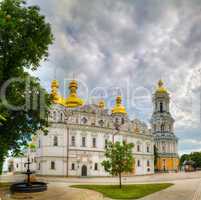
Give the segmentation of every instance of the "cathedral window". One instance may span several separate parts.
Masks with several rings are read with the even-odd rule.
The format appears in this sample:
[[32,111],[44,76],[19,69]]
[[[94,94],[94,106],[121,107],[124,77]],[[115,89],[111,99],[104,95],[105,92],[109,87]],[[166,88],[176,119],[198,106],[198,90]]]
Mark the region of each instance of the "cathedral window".
[[56,136],[54,136],[53,142],[53,146],[58,146],[58,137]]
[[71,168],[71,170],[75,170],[75,165],[76,164],[72,163]]
[[51,170],[55,170],[55,162],[53,161],[51,161]]
[[137,152],[140,152],[141,151],[140,144],[138,144],[137,147]]
[[137,162],[137,166],[140,167],[141,165],[141,163],[139,159]]
[[17,162],[16,167],[17,169],[19,166]]
[[86,147],[86,138],[84,137],[82,137],[82,147]]
[[165,132],[165,125],[163,123],[161,126],[161,131],[162,133]]
[[75,136],[72,136],[71,139],[71,146],[75,146]]
[[148,154],[150,151],[150,147],[151,146],[147,145],[147,150]]
[[63,113],[60,113],[60,121],[63,121]]
[[105,148],[107,148],[108,144],[108,140],[106,138],[105,140]]
[[156,132],[156,124],[154,124],[154,132]]
[[96,170],[97,172],[98,168],[98,163],[95,163],[94,166],[94,170]]
[[103,120],[99,120],[99,124],[102,128],[104,124],[104,121]]
[[147,167],[150,167],[150,162],[151,161],[147,160]]
[[96,146],[96,138],[93,138],[92,141],[92,145],[94,149]]
[[38,142],[38,146],[40,149],[41,145],[41,142],[39,138]]
[[160,102],[160,111],[162,114],[163,110],[163,104],[164,103]]
[[57,116],[56,111],[54,111],[53,114],[53,120],[56,121],[56,116],[57,118],[56,114]]
[[85,124],[87,123],[87,118],[85,117],[82,118],[82,123]]

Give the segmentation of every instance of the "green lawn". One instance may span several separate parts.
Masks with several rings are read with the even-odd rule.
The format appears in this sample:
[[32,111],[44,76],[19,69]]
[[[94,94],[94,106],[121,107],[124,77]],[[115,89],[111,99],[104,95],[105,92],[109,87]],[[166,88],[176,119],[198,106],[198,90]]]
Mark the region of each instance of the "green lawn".
[[163,183],[159,184],[143,184],[127,185],[123,185],[121,190],[118,185],[72,185],[71,187],[75,188],[86,189],[94,190],[101,193],[105,196],[114,199],[136,199],[141,198],[145,196],[153,193],[167,188],[173,185],[173,184],[166,183]]

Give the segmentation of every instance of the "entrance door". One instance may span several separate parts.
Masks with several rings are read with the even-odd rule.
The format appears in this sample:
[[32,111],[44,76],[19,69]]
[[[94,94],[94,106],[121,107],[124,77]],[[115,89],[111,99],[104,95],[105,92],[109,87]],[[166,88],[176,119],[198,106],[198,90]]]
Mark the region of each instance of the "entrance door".
[[88,166],[84,165],[82,167],[82,176],[87,176],[87,167]]

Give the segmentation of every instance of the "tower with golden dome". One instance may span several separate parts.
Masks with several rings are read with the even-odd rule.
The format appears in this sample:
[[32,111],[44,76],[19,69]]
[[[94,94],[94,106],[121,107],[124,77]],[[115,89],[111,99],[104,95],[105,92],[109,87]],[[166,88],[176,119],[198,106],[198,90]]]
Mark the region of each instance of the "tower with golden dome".
[[178,157],[178,152],[177,148],[178,144],[178,140],[174,133],[174,120],[170,112],[170,98],[169,93],[162,80],[159,80],[158,84],[154,93],[152,101],[153,101],[153,112],[151,120],[152,130],[153,136],[154,134],[155,145],[158,152],[158,156],[157,161],[155,168],[158,171],[177,171],[179,162]]

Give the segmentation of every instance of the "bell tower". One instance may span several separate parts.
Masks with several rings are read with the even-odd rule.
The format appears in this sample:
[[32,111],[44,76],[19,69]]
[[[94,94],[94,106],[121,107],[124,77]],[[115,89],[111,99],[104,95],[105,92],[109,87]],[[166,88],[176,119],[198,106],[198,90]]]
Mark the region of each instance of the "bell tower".
[[177,171],[178,169],[178,152],[177,148],[178,144],[178,140],[174,133],[174,120],[172,116],[171,115],[169,107],[170,101],[170,97],[168,92],[166,88],[165,88],[162,80],[161,79],[158,83],[155,93],[153,95],[153,112],[151,120],[152,134],[154,135],[155,145],[156,149],[157,147],[158,156],[155,168],[158,171]]

